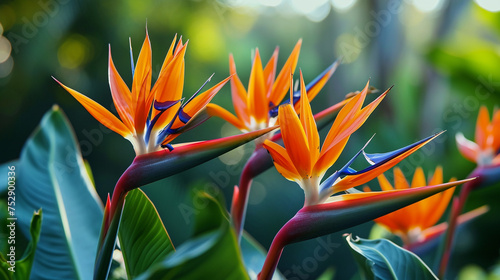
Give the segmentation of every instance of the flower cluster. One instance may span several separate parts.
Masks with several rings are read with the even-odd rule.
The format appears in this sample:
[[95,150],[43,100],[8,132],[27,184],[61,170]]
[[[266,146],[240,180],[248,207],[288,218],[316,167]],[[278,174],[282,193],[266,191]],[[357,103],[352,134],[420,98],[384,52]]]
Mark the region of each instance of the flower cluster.
[[[112,198],[106,202],[96,261],[95,278],[106,278],[126,197],[131,190],[205,162],[251,140],[255,140],[256,148],[241,175],[240,184],[234,190],[231,212],[231,220],[236,238],[241,236],[251,182],[253,178],[272,166],[286,179],[297,183],[304,190],[304,206],[277,233],[269,250],[259,279],[271,279],[285,245],[345,229],[370,220],[374,220],[402,238],[406,246],[416,244],[436,233],[435,225],[444,213],[454,192],[454,187],[470,180],[443,182],[442,168],[438,167],[430,180],[426,181],[423,170],[418,167],[410,184],[399,169],[394,168],[394,188],[383,174],[442,133],[435,134],[397,150],[379,153],[366,153],[368,142],[347,162],[324,179],[329,170],[344,152],[350,138],[365,122],[387,95],[389,88],[364,107],[368,94],[375,91],[367,83],[363,90],[350,95],[346,99],[314,116],[310,103],[329,80],[339,63],[333,63],[307,86],[300,70],[299,89],[294,91],[293,74],[297,66],[302,40],[298,41],[277,76],[278,47],[264,67],[258,48],[253,59],[247,89],[237,74],[233,55],[229,56],[229,77],[202,93],[203,87],[210,81],[211,77],[186,101],[183,97],[185,56],[188,43],[174,37],[162,66],[157,81],[152,85],[152,52],[147,32],[136,64],[131,50],[133,79],[131,89],[126,85],[114,65],[110,48],[108,69],[110,90],[118,117],[90,98],[60,83],[93,116],[104,125],[130,141],[136,153],[136,158],[117,183]],[[460,153],[480,166],[499,163],[500,134],[494,128],[500,124],[500,111],[495,111],[492,122],[484,106],[480,111],[474,144],[459,133],[457,137]],[[211,116],[217,116],[238,128],[243,134],[224,138],[178,145],[174,147],[171,143],[178,135],[197,126]],[[210,101],[229,80],[235,114]],[[333,119],[325,140],[320,140],[318,120]],[[363,191],[356,189],[377,178],[382,190],[374,192],[367,186]],[[362,154],[367,166],[355,171],[353,164]],[[439,226],[439,233],[443,233],[447,227]],[[279,125],[280,133],[272,136]]]

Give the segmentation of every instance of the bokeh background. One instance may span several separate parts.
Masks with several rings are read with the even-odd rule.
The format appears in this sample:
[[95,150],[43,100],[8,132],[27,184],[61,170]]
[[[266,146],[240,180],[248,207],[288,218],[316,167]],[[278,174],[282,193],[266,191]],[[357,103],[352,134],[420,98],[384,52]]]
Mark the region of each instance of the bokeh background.
[[[446,130],[445,134],[422,150],[400,164],[408,178],[419,164],[429,171],[442,164],[446,180],[451,177],[465,178],[475,166],[458,154],[454,137],[459,130],[472,139],[479,105],[485,104],[491,112],[500,101],[500,2],[493,0],[424,0],[357,1],[353,0],[237,0],[139,1],[3,0],[0,4],[0,163],[18,158],[24,142],[35,128],[43,114],[54,104],[61,106],[73,125],[84,156],[91,165],[99,195],[104,198],[133,158],[133,150],[127,141],[103,128],[82,106],[52,80],[52,76],[112,110],[112,102],[107,79],[108,43],[111,47],[115,63],[124,80],[131,84],[129,37],[136,57],[144,40],[146,23],[153,49],[153,78],[157,75],[174,34],[178,34],[189,40],[186,62],[185,96],[190,96],[214,72],[212,85],[228,76],[228,53],[234,54],[240,78],[247,84],[251,64],[252,50],[258,47],[264,60],[269,59],[275,47],[281,48],[277,67],[281,67],[299,38],[304,39],[298,65],[303,71],[307,83],[339,57],[343,56],[343,63],[321,93],[312,103],[313,111],[317,112],[343,99],[346,93],[362,89],[369,78],[372,85],[382,90],[394,85],[392,91],[362,128],[354,135],[338,162],[341,167],[372,135],[376,134],[367,151],[384,152],[398,148],[436,132]],[[143,188],[155,203],[175,244],[181,244],[189,235],[193,213],[204,208],[190,202],[190,189],[197,187],[224,195],[228,202],[240,171],[254,147],[249,144],[208,163]],[[500,238],[500,185],[473,192],[466,208],[471,209],[484,204],[490,204],[491,211],[460,232],[452,260],[449,278],[454,279],[461,269],[474,264],[477,275],[490,270],[499,260]],[[303,191],[271,169],[254,180],[245,227],[266,249],[279,228],[303,205]],[[336,270],[335,279],[352,279],[357,269],[341,233],[289,246],[284,252],[278,268],[290,279],[313,279],[329,267]],[[212,119],[196,129],[178,138],[175,142],[211,139],[239,132],[219,119]],[[215,103],[232,110],[230,89],[227,85],[214,99]],[[373,222],[344,231],[367,238]],[[314,251],[325,250],[329,258],[315,258]],[[435,260],[425,257],[432,268]],[[375,180],[369,186],[378,187]]]

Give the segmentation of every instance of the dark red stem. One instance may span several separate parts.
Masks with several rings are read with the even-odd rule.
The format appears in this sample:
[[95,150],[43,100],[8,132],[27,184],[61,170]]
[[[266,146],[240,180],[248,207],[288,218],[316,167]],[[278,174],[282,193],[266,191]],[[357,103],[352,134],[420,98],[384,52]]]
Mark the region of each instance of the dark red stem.
[[120,178],[115,187],[111,200],[111,205],[108,214],[103,217],[108,220],[103,222],[103,227],[101,230],[100,238],[94,268],[94,279],[107,279],[112,261],[112,256],[116,243],[116,238],[117,236],[126,194],[128,193],[129,186],[127,177],[129,176],[126,170],[125,172]]
[[247,206],[248,202],[248,198],[250,190],[253,177],[251,170],[251,159],[254,155],[253,153],[252,156],[246,163],[243,169],[241,174],[237,193],[235,192],[236,197],[233,199],[233,203],[231,209],[231,213],[232,223],[239,241],[241,238],[241,233],[243,229],[243,225],[245,220]]
[[262,270],[258,276],[258,280],[271,280],[274,273],[276,269],[284,247],[286,243],[285,239],[287,235],[286,232],[286,224],[277,234],[273,240],[270,247],[265,260]]
[[271,158],[266,149],[259,145],[256,148],[246,163],[241,174],[238,189],[233,195],[231,210],[231,220],[239,241],[240,240],[243,229],[250,190],[253,178],[270,168],[273,164]]
[[481,176],[480,168],[476,168],[467,178],[472,178],[477,177],[477,179],[465,183],[462,187],[458,198],[454,197],[451,211],[448,222],[448,228],[445,235],[444,242],[444,248],[442,252],[441,261],[440,260],[438,275],[440,279],[444,279],[448,265],[451,254],[453,242],[455,236],[455,232],[457,227],[457,221],[460,214],[463,210],[469,195],[471,191],[480,185],[482,180]]

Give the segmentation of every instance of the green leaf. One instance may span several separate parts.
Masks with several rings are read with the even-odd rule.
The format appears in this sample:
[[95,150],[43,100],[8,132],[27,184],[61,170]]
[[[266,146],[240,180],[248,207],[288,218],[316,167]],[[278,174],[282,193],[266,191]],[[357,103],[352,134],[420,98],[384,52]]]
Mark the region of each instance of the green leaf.
[[330,267],[321,274],[317,279],[318,280],[329,280],[334,279],[336,270],[332,267]]
[[174,250],[171,240],[161,220],[155,207],[141,189],[135,189],[128,193],[126,197],[125,203],[119,228],[119,238],[127,273],[129,279],[133,279],[161,260]]
[[7,264],[7,261],[4,256],[3,253],[0,253],[0,279],[8,280],[12,280],[15,278],[13,278],[15,271],[14,273],[8,270],[10,266],[10,265]]
[[8,185],[9,179],[8,181],[9,173],[12,171],[8,168],[11,166],[15,166],[19,169],[19,160],[14,160],[0,165],[0,194],[2,194],[7,193],[8,189]]
[[77,142],[70,124],[60,109],[55,105],[43,118],[39,126],[28,140],[23,148],[18,166],[16,166],[16,215],[19,223],[19,227],[26,235],[29,231],[31,216],[34,210],[42,208],[44,212],[44,221],[34,259],[31,278],[38,279],[49,276],[59,279],[91,279],[103,212],[101,204],[85,168]]
[[233,279],[237,280],[244,279],[250,279],[246,273],[238,246],[235,234],[225,216],[225,213],[219,203],[212,197],[205,193],[199,192],[194,199],[200,204],[205,206],[196,218],[195,235],[190,239],[177,248],[176,252],[168,256],[160,263],[154,266],[136,279],[163,279]]
[[[1,269],[0,274],[2,277],[2,279],[30,279],[30,275],[33,262],[35,256],[35,252],[40,235],[42,220],[42,209],[34,213],[31,221],[30,228],[31,241],[30,241],[22,258],[15,262],[15,266],[12,267],[10,262],[9,256],[7,256],[7,260],[1,253],[0,258]],[[9,249],[9,255],[10,253],[10,247]]]
[[438,279],[429,268],[418,256],[411,252],[398,246],[389,240],[383,239],[371,240],[358,238],[353,240],[351,235],[347,235],[346,240],[352,251],[366,279],[415,279],[419,280],[430,279]]

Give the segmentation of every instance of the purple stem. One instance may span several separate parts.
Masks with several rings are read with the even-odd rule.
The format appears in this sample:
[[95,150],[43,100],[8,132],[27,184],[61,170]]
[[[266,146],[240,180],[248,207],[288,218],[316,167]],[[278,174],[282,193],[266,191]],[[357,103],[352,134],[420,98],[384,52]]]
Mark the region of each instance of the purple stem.
[[231,220],[239,241],[240,241],[246,214],[250,189],[253,178],[257,176],[272,166],[272,161],[266,149],[258,145],[246,163],[242,171],[240,178],[238,189],[234,194],[231,210]]
[[472,190],[480,186],[483,180],[482,172],[483,168],[478,167],[466,178],[472,178],[477,177],[477,179],[469,182],[465,183],[462,188],[458,198],[454,198],[450,215],[448,223],[449,226],[444,239],[444,246],[439,267],[438,276],[440,279],[444,279],[448,265],[451,254],[453,242],[457,225],[457,221],[460,214],[463,210],[469,195]]

